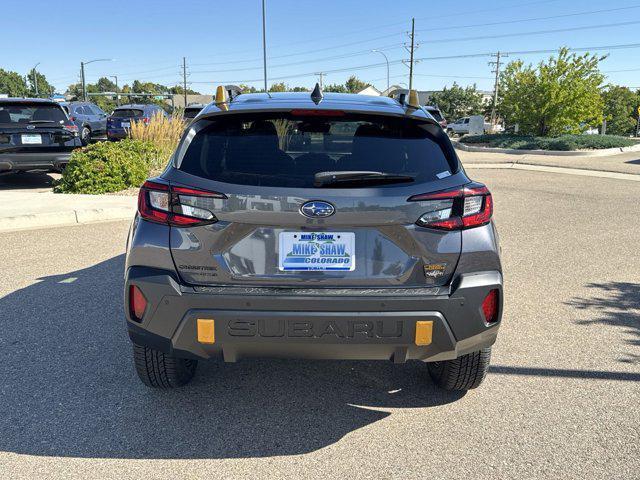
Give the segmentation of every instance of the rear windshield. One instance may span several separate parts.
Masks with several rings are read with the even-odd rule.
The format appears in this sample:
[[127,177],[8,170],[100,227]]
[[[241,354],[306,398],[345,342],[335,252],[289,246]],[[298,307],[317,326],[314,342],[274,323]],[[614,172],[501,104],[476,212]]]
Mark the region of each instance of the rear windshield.
[[413,177],[414,182],[428,182],[451,174],[450,164],[432,132],[438,127],[428,124],[419,124],[409,119],[377,116],[348,115],[332,117],[314,116],[296,116],[285,114],[235,115],[211,121],[195,135],[179,164],[179,169],[190,174],[222,182],[255,186],[314,187],[314,174],[322,172],[359,171],[372,171]]
[[59,124],[64,123],[67,119],[65,114],[61,107],[57,105],[19,102],[14,103],[2,102],[0,105],[0,124],[18,124],[41,123],[55,123]]
[[427,109],[428,113],[432,115],[436,121],[440,122],[444,120],[443,116],[442,115],[438,109]]
[[117,118],[135,118],[142,117],[144,113],[142,109],[117,109],[113,111],[112,117]]

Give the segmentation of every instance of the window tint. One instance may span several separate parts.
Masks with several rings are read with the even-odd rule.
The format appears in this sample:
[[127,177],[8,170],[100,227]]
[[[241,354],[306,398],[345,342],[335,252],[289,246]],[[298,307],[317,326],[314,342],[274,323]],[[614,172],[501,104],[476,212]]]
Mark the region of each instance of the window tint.
[[440,122],[443,121],[444,118],[443,117],[438,109],[427,109],[428,113],[432,115],[436,121]]
[[37,104],[25,102],[2,102],[0,105],[0,123],[5,124],[24,124],[32,122],[51,123],[56,123],[60,124],[67,120],[65,113],[59,105],[43,104]]
[[144,116],[144,112],[140,109],[128,109],[125,108],[121,109],[117,109],[113,111],[112,117],[117,118],[136,118]]
[[349,115],[342,117],[294,116],[287,114],[250,116],[236,115],[217,120],[203,120],[207,125],[195,135],[179,165],[179,169],[187,173],[223,182],[259,186],[313,187],[315,173],[331,171],[373,171],[412,176],[416,182],[434,181],[439,173],[450,172],[449,162],[433,134],[437,127],[431,124],[419,125],[412,120],[375,116]]
[[85,105],[80,108],[82,114],[88,116],[93,114],[91,110],[88,106]]

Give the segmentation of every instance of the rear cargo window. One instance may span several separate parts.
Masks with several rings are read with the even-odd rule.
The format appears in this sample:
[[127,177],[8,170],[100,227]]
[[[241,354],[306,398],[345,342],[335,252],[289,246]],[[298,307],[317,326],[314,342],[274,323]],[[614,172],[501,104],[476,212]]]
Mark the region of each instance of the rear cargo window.
[[117,109],[113,111],[112,117],[117,118],[137,118],[143,116],[143,110],[137,109]]
[[66,120],[66,116],[60,105],[43,104],[39,104],[24,102],[17,102],[13,103],[3,102],[0,105],[0,124],[17,124],[40,123],[54,123],[61,124]]
[[276,115],[234,115],[210,121],[193,138],[178,166],[180,170],[193,175],[227,183],[258,186],[313,187],[315,174],[321,172],[370,171],[409,176],[416,182],[428,182],[451,174],[451,167],[435,136],[429,130],[434,125],[420,124],[411,119],[368,115],[320,116],[296,116],[286,113]]
[[194,118],[198,115],[197,114],[203,109],[199,107],[195,108],[187,107],[184,112],[184,118]]
[[444,119],[439,110],[437,109],[427,109],[428,113],[432,115],[436,121],[440,122],[444,120]]

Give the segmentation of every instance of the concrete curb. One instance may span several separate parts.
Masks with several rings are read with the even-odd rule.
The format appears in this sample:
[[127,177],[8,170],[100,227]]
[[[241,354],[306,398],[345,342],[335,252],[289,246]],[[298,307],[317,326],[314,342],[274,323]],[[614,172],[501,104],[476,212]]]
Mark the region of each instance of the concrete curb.
[[480,163],[476,164],[465,164],[465,170],[478,169],[508,169],[534,171],[542,172],[563,174],[592,177],[605,178],[640,182],[640,175],[623,173],[581,169],[547,166],[536,165],[516,163],[487,163],[485,164]]
[[107,207],[103,208],[95,208],[71,210],[22,215],[10,217],[2,217],[0,224],[0,232],[69,225],[93,223],[99,222],[121,220],[129,220],[133,218],[135,211],[127,207]]
[[634,146],[588,151],[563,151],[541,150],[523,150],[500,148],[495,148],[475,146],[463,144],[456,140],[452,140],[452,143],[456,149],[467,152],[488,153],[499,153],[517,155],[559,156],[574,157],[578,156],[585,157],[596,157],[609,156],[621,153],[640,151],[640,144]]

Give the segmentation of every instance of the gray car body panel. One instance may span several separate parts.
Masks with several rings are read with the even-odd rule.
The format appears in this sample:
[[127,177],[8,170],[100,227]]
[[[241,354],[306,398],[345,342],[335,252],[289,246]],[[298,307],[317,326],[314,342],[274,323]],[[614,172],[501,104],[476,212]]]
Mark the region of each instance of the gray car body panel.
[[[205,122],[220,115],[311,108],[332,109],[386,116],[409,116],[437,126],[437,122],[421,109],[409,109],[390,98],[347,95],[329,95],[317,106],[304,94],[242,95],[229,104],[207,106],[188,127],[169,166],[161,176],[163,182],[224,193],[227,198],[212,200],[217,223],[185,228],[168,227],[136,217],[129,234],[125,278],[125,302],[131,285],[139,285],[151,305],[141,325],[126,314],[132,340],[181,356],[204,358],[222,356],[229,362],[243,356],[302,356],[312,358],[409,359],[434,360],[449,359],[494,343],[500,321],[487,326],[480,308],[482,301],[491,289],[498,289],[502,303],[502,275],[497,234],[493,223],[472,229],[448,231],[420,227],[415,223],[422,214],[442,207],[436,202],[408,202],[410,196],[458,187],[470,183],[448,139],[443,140],[451,165],[452,174],[436,181],[418,184],[363,188],[289,188],[240,185],[201,178],[178,170],[187,147]],[[283,272],[278,269],[278,236],[282,231],[354,232],[356,241],[356,270],[349,272]],[[342,335],[315,335],[301,339],[286,334],[287,325],[310,321],[312,330],[333,322]],[[353,326],[354,319],[373,329],[403,329],[397,338],[349,338],[344,332]],[[200,316],[216,319],[216,345],[204,346],[195,341],[195,320]],[[308,218],[300,213],[301,204],[311,200],[330,202],[335,208],[335,214],[325,218]],[[416,319],[434,321],[434,343],[427,348],[413,345]],[[436,277],[425,276],[425,267],[432,264],[444,265],[443,275]],[[254,335],[232,335],[233,325],[240,325]]]

